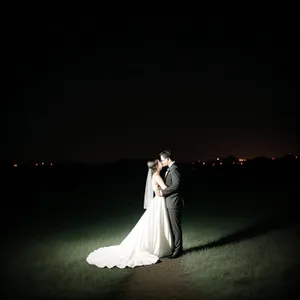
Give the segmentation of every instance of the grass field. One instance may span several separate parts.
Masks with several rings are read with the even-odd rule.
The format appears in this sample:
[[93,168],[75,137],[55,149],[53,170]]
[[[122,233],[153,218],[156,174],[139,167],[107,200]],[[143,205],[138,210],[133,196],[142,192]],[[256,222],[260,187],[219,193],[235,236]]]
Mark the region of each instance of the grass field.
[[183,263],[186,274],[190,279],[190,283],[201,299],[284,299],[296,286],[296,280],[300,265],[298,240],[300,229],[299,225],[290,223],[289,219],[274,218],[264,222],[247,217],[209,217],[191,222],[186,222],[184,242],[187,254],[184,256]]
[[[120,243],[137,221],[143,212],[144,168],[137,169],[135,175],[124,167],[117,175],[113,172],[106,172],[79,170],[68,174],[57,169],[55,174],[15,175],[7,180],[6,189],[10,191],[9,206],[2,214],[7,216],[9,221],[2,220],[2,252],[4,256],[5,290],[13,296],[33,295],[48,298],[66,297],[71,298],[106,298],[134,271],[130,269],[101,269],[88,265],[85,261],[86,256],[96,248]],[[299,271],[299,226],[294,205],[299,195],[297,191],[297,178],[284,174],[261,174],[255,176],[250,171],[235,175],[225,172],[212,172],[208,171],[192,172],[187,171],[186,176],[185,208],[183,217],[184,245],[185,254],[180,262],[192,288],[196,291],[200,299],[281,299],[297,287],[296,275]]]

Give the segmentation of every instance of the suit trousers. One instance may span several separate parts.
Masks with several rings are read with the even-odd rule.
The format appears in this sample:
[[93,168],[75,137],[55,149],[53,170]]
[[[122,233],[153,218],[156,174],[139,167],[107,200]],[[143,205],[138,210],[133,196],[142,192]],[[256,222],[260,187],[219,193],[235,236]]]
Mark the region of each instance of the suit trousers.
[[183,248],[182,236],[181,217],[182,212],[181,209],[168,209],[167,207],[168,214],[172,232],[173,237],[174,247],[173,253],[182,252]]

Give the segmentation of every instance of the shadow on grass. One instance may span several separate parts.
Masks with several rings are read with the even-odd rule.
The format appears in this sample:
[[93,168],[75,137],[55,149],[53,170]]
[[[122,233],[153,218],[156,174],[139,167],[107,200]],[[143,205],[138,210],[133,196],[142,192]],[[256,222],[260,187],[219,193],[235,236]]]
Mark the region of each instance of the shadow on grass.
[[299,218],[295,215],[288,215],[286,216],[278,216],[267,219],[257,223],[250,227],[246,228],[234,233],[207,244],[189,248],[183,251],[183,254],[186,254],[214,248],[236,243],[259,236],[263,235],[274,230],[281,229],[299,223]]

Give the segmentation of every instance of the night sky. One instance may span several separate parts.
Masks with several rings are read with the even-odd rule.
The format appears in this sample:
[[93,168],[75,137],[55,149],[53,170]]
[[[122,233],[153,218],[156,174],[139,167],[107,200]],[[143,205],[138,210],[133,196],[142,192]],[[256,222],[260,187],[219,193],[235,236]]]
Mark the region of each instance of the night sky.
[[300,150],[296,137],[299,90],[299,16],[293,15],[296,11],[284,4],[255,7],[248,4],[243,7],[218,7],[216,3],[198,8],[176,8],[154,7],[138,11],[130,7],[98,7],[85,4],[78,5],[74,4],[54,6],[32,4],[12,5],[7,8],[7,72],[9,96],[5,97],[2,110],[5,122],[5,133],[2,137],[2,159],[13,162],[44,161],[71,161],[98,163],[126,158],[151,158],[165,148],[173,149],[176,160],[188,161],[233,155],[250,158],[258,156],[279,157],[289,152],[296,153]]

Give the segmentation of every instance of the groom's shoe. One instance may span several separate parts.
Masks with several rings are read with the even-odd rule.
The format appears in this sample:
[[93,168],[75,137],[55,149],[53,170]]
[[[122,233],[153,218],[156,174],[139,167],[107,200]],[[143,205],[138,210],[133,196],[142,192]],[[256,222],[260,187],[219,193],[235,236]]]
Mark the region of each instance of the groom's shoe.
[[171,259],[175,259],[181,256],[182,255],[182,251],[177,251],[173,253],[170,257]]

